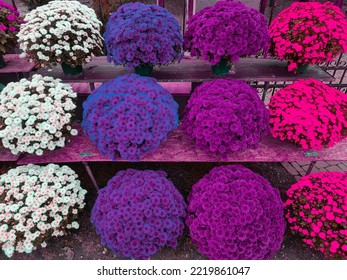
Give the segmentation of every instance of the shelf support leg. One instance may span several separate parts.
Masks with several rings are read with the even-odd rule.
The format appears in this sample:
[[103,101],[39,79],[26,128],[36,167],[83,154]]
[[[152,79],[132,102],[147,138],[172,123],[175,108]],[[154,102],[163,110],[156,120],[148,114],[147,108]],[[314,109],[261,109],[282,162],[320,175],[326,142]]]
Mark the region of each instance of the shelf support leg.
[[82,161],[84,162],[82,162],[92,182],[97,192],[99,191],[99,187],[93,174],[88,164],[89,163]]
[[264,102],[266,97],[268,88],[269,88],[269,82],[267,81],[263,83],[265,84],[264,85],[262,97],[262,101]]
[[95,89],[95,85],[94,82],[90,82],[89,84],[91,92],[92,91],[96,90]]

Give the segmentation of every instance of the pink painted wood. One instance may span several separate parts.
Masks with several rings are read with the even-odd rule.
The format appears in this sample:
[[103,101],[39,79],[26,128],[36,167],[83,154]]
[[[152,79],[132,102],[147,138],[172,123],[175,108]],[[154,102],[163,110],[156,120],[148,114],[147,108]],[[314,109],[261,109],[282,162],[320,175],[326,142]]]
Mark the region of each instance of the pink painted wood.
[[37,63],[29,62],[24,59],[19,57],[19,55],[15,54],[8,54],[3,56],[6,64],[6,67],[0,69],[0,74],[20,73],[24,73],[32,71],[35,67]]
[[[242,162],[269,162],[298,161],[335,160],[346,160],[347,156],[347,141],[344,141],[331,148],[322,150],[315,156],[307,156],[307,152],[289,142],[283,142],[270,136],[264,139],[259,145],[258,149],[249,149],[245,151],[231,153],[224,159],[196,148],[193,141],[189,140],[180,128],[171,132],[166,142],[161,145],[155,153],[148,154],[141,160],[147,162]],[[56,162],[57,163],[78,162],[93,162],[112,161],[106,156],[101,156],[97,149],[87,136],[83,135],[80,127],[76,127],[79,131],[79,135],[75,137],[63,148],[59,150],[48,152],[41,157],[30,155],[24,155],[18,160],[18,164],[37,163],[35,164]]]
[[[335,80],[332,76],[317,66],[309,66],[309,68],[304,74],[295,74],[287,72],[287,62],[273,59],[253,58],[244,58],[234,65],[237,73],[224,76],[226,78],[238,79],[248,81],[294,81],[298,79],[305,79],[313,77],[323,81],[331,81]],[[179,63],[161,67],[150,75],[155,78],[160,82],[203,82],[207,80],[211,80],[217,78],[212,72],[210,63],[203,60],[203,59],[185,58]],[[37,71],[38,74],[47,75],[58,78],[67,83],[88,83],[105,82],[120,75],[131,73],[131,71],[127,71],[123,66],[115,66],[107,62],[105,57],[96,57],[92,62],[85,65],[82,75],[74,76],[68,76],[64,74],[60,66],[53,67],[53,71],[48,72],[45,68]]]
[[3,148],[0,147],[0,162],[16,162],[18,160],[19,156],[20,155],[13,155],[10,151],[10,150]]

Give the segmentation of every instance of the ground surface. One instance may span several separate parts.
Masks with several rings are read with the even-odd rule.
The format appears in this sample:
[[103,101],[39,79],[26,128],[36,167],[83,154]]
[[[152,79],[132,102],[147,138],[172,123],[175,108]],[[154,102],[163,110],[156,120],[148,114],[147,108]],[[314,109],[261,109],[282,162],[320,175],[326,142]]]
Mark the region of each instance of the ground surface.
[[[16,254],[12,259],[123,259],[119,256],[114,256],[108,249],[101,245],[100,240],[90,222],[90,217],[91,209],[96,198],[96,192],[93,188],[81,164],[71,164],[70,167],[74,169],[79,175],[83,187],[88,190],[87,201],[87,206],[79,219],[80,229],[72,231],[70,235],[57,238],[51,238],[48,242],[47,248],[42,248],[35,251],[31,254]],[[182,194],[186,198],[192,186],[214,167],[217,164],[205,163],[192,164],[188,163],[96,163],[91,165],[92,170],[95,172],[97,181],[101,186],[105,186],[108,180],[113,177],[116,172],[127,168],[146,169],[160,169],[167,172],[168,177]],[[268,179],[272,185],[279,188],[281,192],[282,199],[285,200],[285,192],[288,187],[295,182],[295,178],[286,171],[280,163],[248,163],[244,165],[254,171]],[[300,239],[294,236],[287,230],[284,239],[281,250],[276,254],[275,259],[323,259],[323,256],[316,252],[311,251]],[[150,259],[207,259],[201,255],[191,243],[188,230],[186,229],[182,238],[180,238],[178,247],[175,249],[165,247]],[[0,260],[8,258],[0,251]],[[0,164],[0,169],[4,171],[4,166]]]

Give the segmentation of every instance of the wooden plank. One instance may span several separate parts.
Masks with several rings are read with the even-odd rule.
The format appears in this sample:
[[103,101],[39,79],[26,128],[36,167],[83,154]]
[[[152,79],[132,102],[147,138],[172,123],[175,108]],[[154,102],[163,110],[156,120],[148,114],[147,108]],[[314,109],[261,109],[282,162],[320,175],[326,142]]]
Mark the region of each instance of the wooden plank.
[[0,162],[16,162],[18,160],[19,156],[20,155],[13,155],[10,151],[9,149],[1,148],[0,146]]
[[[185,95],[190,95],[191,89],[192,88],[191,83],[187,82],[179,83],[173,82],[170,82],[166,83],[159,83],[162,87],[166,88],[173,95],[178,96],[182,95],[187,96]],[[90,94],[91,91],[90,86],[88,83],[69,83],[72,87],[73,91],[77,92],[80,95],[86,95]],[[101,84],[102,83],[96,83],[94,88],[98,88]]]
[[0,76],[1,74],[20,73],[26,73],[31,71],[35,68],[36,64],[37,63],[30,62],[23,58],[20,58],[18,54],[7,54],[3,56],[6,63],[6,67],[0,69]]
[[[166,142],[161,145],[155,153],[148,154],[141,160],[145,162],[272,162],[295,161],[335,160],[347,161],[347,141],[340,142],[331,148],[320,151],[316,154],[309,154],[302,149],[289,142],[283,142],[270,136],[264,139],[259,145],[258,149],[249,149],[245,151],[230,153],[227,158],[223,159],[213,154],[204,152],[196,148],[193,141],[189,140],[180,128],[171,132]],[[79,131],[79,135],[75,137],[62,149],[46,153],[40,157],[33,155],[24,155],[18,160],[18,164],[25,164],[32,163],[36,164],[51,163],[56,163],[79,162],[83,161],[87,162],[112,161],[106,156],[101,156],[96,148],[89,138],[84,135],[80,127],[76,127]]]
[[[239,79],[247,81],[294,81],[300,79],[307,79],[313,77],[319,80],[329,82],[335,78],[317,66],[310,66],[306,73],[300,74],[291,73],[287,71],[287,62],[273,59],[253,58],[243,58],[235,64],[236,73],[223,76],[226,78]],[[159,69],[155,69],[151,76],[155,78],[160,82],[201,82],[214,79],[219,77],[211,73],[211,64],[201,59],[195,59],[186,57],[179,63],[172,64],[168,66],[164,66]],[[77,76],[68,76],[64,74],[60,66],[54,67],[50,72],[45,69],[39,69],[36,73],[49,76],[60,79],[67,83],[74,83],[105,82],[120,75],[131,73],[133,71],[128,71],[122,66],[116,66],[107,62],[105,57],[95,57],[93,61],[85,65],[83,73]]]

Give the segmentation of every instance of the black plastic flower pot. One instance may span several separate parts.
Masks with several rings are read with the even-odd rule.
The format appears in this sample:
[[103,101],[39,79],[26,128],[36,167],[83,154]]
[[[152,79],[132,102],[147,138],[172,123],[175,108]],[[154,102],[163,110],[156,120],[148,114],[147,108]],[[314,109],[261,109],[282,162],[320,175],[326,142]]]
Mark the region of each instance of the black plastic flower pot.
[[66,64],[67,63],[63,63],[61,64],[64,74],[67,75],[78,75],[82,73],[83,69],[82,70],[82,65],[78,65],[74,67],[71,66]]
[[301,74],[306,72],[309,66],[309,64],[299,64],[298,66],[297,73]]
[[135,73],[139,75],[144,76],[150,75],[153,71],[153,66],[151,65],[147,65],[148,64],[144,65],[141,65],[137,67],[135,67]]
[[219,63],[211,66],[212,70],[213,73],[219,76],[224,76],[228,74],[231,68],[231,65],[228,60],[224,59],[221,59]]
[[0,69],[6,67],[6,64],[4,59],[3,54],[0,53]]

